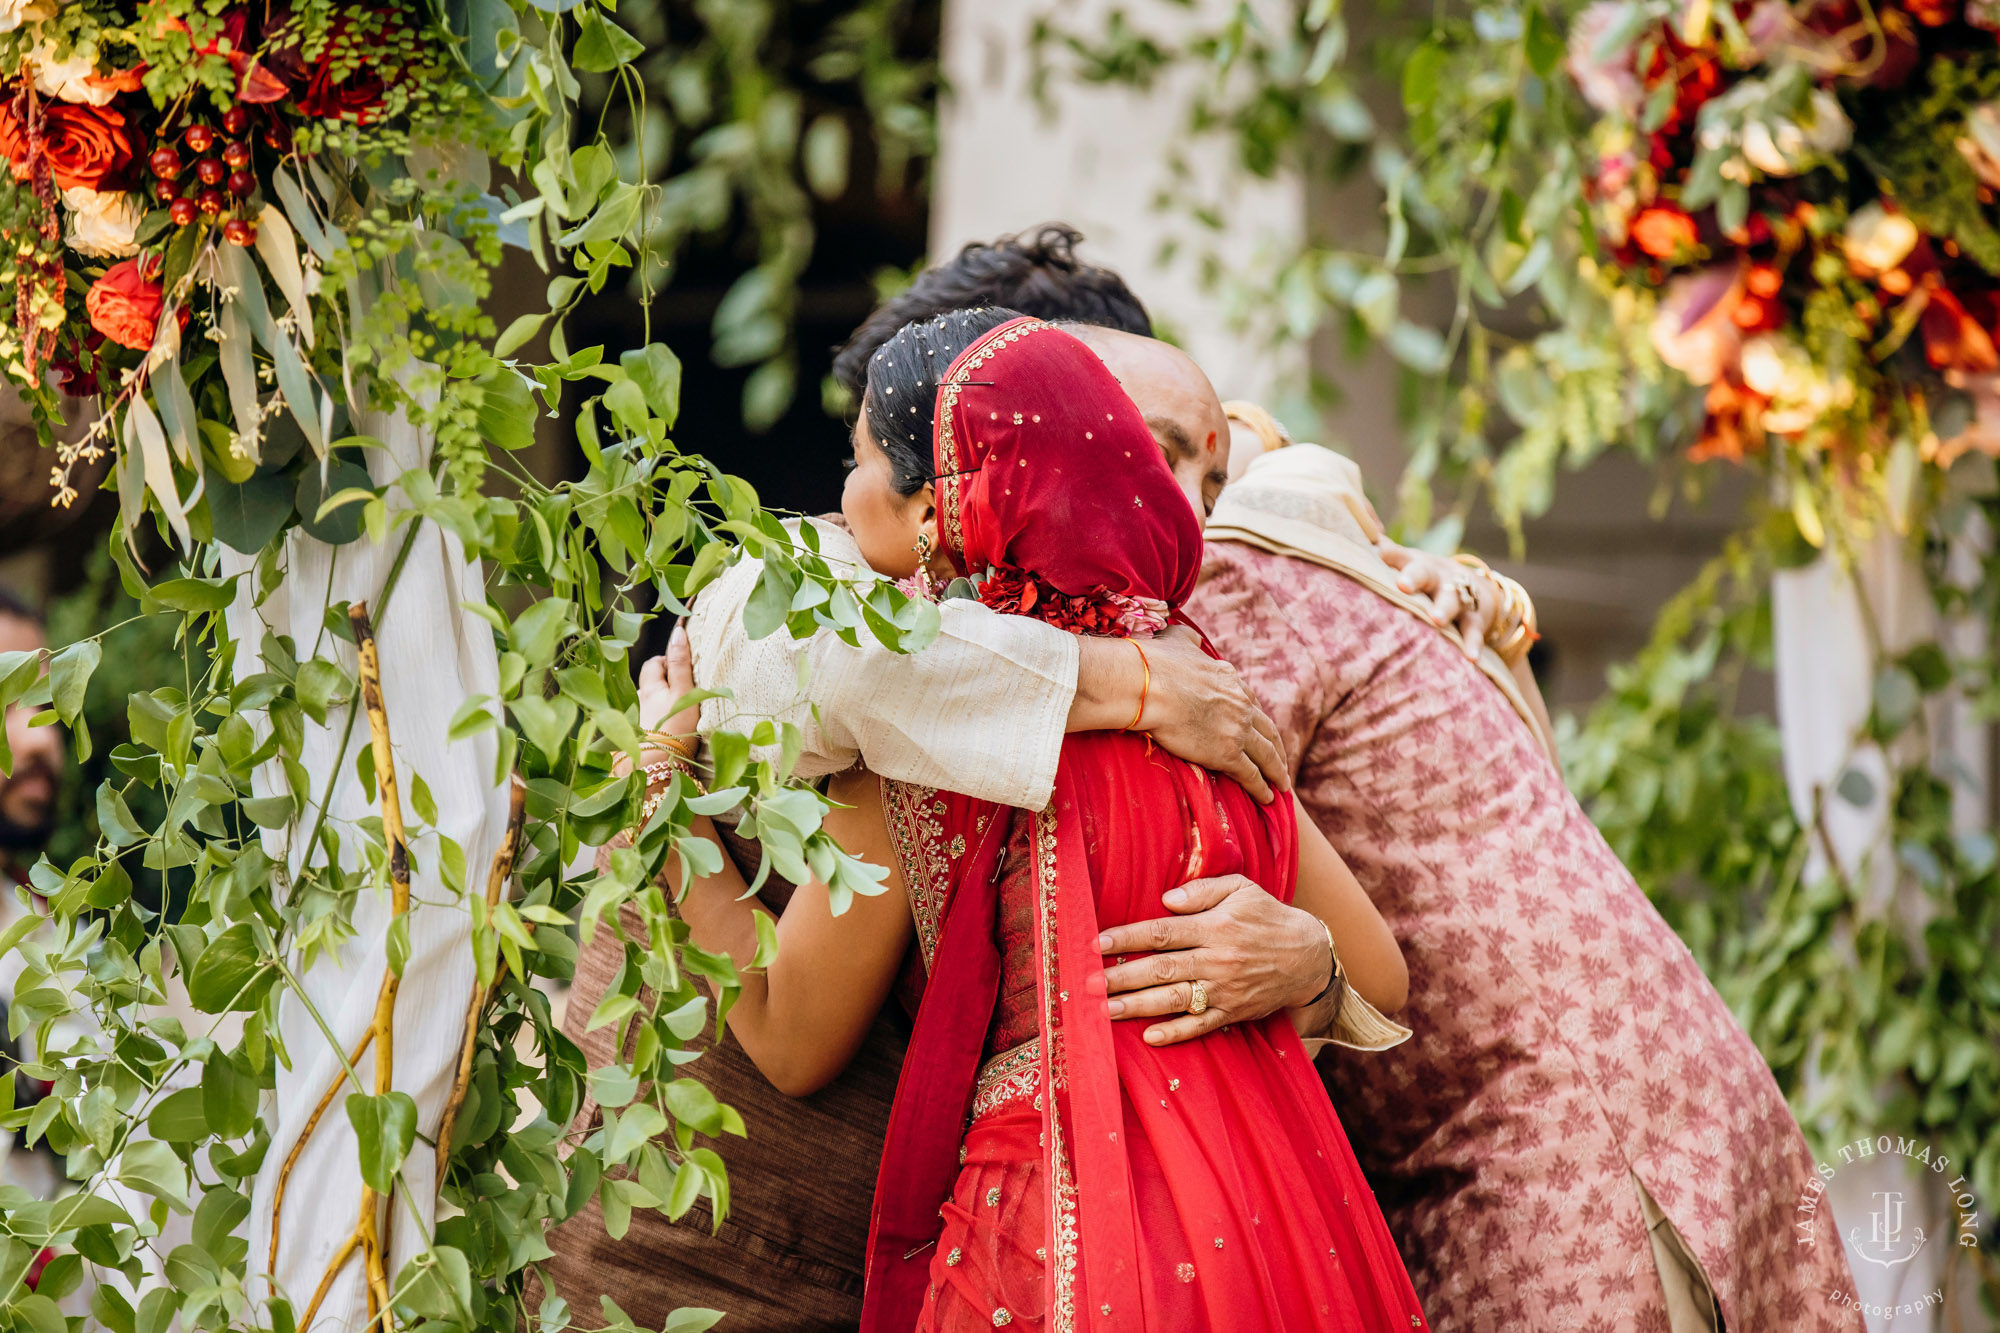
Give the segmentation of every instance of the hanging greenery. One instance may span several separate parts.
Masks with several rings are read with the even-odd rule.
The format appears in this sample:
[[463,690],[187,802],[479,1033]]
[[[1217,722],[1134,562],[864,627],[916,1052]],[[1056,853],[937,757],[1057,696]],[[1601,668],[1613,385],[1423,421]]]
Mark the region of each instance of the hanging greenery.
[[[822,798],[786,780],[801,739],[789,726],[716,737],[707,795],[678,777],[649,819],[619,760],[640,750],[631,655],[641,630],[746,553],[767,561],[753,610],[764,633],[824,626],[910,650],[935,633],[935,610],[797,543],[747,486],[673,444],[681,361],[665,345],[569,348],[563,323],[582,293],[643,269],[687,190],[713,188],[649,167],[643,132],[626,155],[579,102],[586,77],[625,124],[647,124],[642,44],[602,0],[489,0],[274,7],[217,0],[0,4],[0,146],[15,166],[0,182],[4,365],[53,438],[66,393],[93,424],[79,443],[52,450],[52,501],[67,504],[74,460],[110,454],[122,521],[110,550],[141,626],[175,655],[117,706],[127,725],[94,800],[100,837],[32,869],[50,916],[24,915],[0,942],[23,962],[8,1021],[52,1095],[18,1110],[0,1079],[0,1124],[63,1155],[76,1192],[48,1202],[0,1185],[0,1324],[56,1333],[70,1299],[117,1333],[307,1327],[336,1275],[359,1273],[382,1328],[561,1330],[571,1321],[560,1299],[521,1307],[545,1230],[597,1198],[614,1232],[639,1208],[728,1211],[727,1170],[710,1141],[743,1128],[684,1068],[735,992],[734,966],[688,944],[656,875],[674,850],[693,868],[715,853],[686,832],[694,815],[736,811],[781,874],[831,876],[836,898],[880,887],[821,830]],[[463,700],[448,735],[492,743],[491,787],[514,785],[513,821],[490,865],[443,833],[433,785],[393,736],[376,641],[419,533],[446,534],[485,577],[462,609],[496,636],[498,690]],[[280,1238],[253,1255],[242,1232],[253,1177],[301,1190],[272,1152],[271,1088],[308,1053],[286,1045],[279,1013],[306,1014],[341,1066],[305,1132],[353,1131],[363,1206],[315,1290],[265,1290]],[[419,1140],[415,1102],[389,1078],[412,917],[442,911],[466,918],[476,977],[450,1102],[433,1143]],[[0,659],[0,703],[38,707],[87,753],[120,640],[107,631]],[[618,930],[625,905],[644,925],[626,944],[628,977],[591,1019],[621,1025],[629,1060],[588,1071],[535,983],[570,975],[577,931]],[[357,979],[376,1006],[361,1047],[343,1050],[305,983],[374,903],[388,903],[380,974]],[[577,481],[544,486],[512,459],[568,393],[586,469]],[[436,1160],[440,1221],[400,1272],[389,1262],[386,1209],[407,1209],[414,1153]],[[380,557],[388,573],[371,605],[338,601],[294,576],[304,552],[331,547],[337,560]],[[525,258],[551,274],[544,308],[497,330],[484,309],[500,264]],[[427,439],[426,461],[380,482],[385,444],[356,423]],[[142,869],[186,881],[184,905],[168,918],[131,893]],[[280,589],[312,633],[242,635]],[[326,818],[334,788],[357,781],[379,812],[357,822]],[[586,1084],[607,1113],[601,1133],[563,1141]],[[264,833],[297,832],[297,863],[267,854]],[[640,827],[596,872],[581,853]],[[306,737],[328,738],[333,762],[308,771]],[[159,1011],[170,990],[185,993],[199,1023]],[[414,899],[412,872],[436,876],[443,900]],[[696,1331],[720,1316],[690,1310],[668,1327]],[[520,355],[537,332],[549,334],[546,360]],[[169,554],[142,569],[139,534]],[[748,7],[705,8],[719,27]],[[865,45],[873,6],[847,31]]]
[[[1453,544],[1473,507],[1487,501],[1515,539],[1554,502],[1558,473],[1613,447],[1632,449],[1695,494],[1722,457],[1762,469],[1771,498],[1701,578],[1666,607],[1648,650],[1612,674],[1610,695],[1565,740],[1571,782],[1621,855],[1694,947],[1769,1059],[1818,1142],[1895,1131],[1937,1143],[1987,1198],[2000,1189],[2000,892],[1991,837],[1953,820],[1955,796],[1986,797],[1984,776],[1954,772],[1929,742],[1929,706],[1949,694],[1992,720],[2000,610],[1990,579],[1995,483],[1980,420],[2000,318],[1982,293],[2000,277],[1989,170],[1995,41],[1980,1],[1731,5],[1509,0],[1414,13],[1350,12],[1331,0],[1235,7],[1219,22],[1140,7],[1087,29],[1051,12],[1035,28],[1043,94],[1058,108],[1065,79],[1157,89],[1168,70],[1188,78],[1187,142],[1224,135],[1249,173],[1373,185],[1381,208],[1374,236],[1317,235],[1253,272],[1219,250],[1224,201],[1202,199],[1182,153],[1170,155],[1160,205],[1186,211],[1185,255],[1224,295],[1249,336],[1294,344],[1330,331],[1350,350],[1379,344],[1399,363],[1409,464],[1400,489],[1402,527],[1421,540]],[[1983,629],[1985,648],[1889,644],[1873,626],[1874,704],[1850,757],[1881,757],[1886,793],[1852,761],[1814,803],[1888,801],[1889,830],[1859,869],[1811,855],[1825,833],[1792,817],[1773,728],[1738,711],[1737,683],[1770,664],[1770,575],[1822,556],[1853,567],[1859,549],[1886,528],[1922,560],[1939,617]],[[1866,885],[1882,866],[1921,910],[1891,913]],[[1438,327],[1409,313],[1441,304]],[[1392,123],[1369,109],[1400,101]]]
[[[646,46],[631,67],[639,97],[606,103],[605,130],[618,142],[623,175],[661,183],[659,203],[649,216],[631,291],[643,303],[672,280],[692,241],[729,235],[753,263],[728,289],[714,315],[711,356],[722,367],[755,366],[743,389],[742,416],[754,431],[770,426],[788,409],[797,392],[796,302],[800,283],[816,251],[815,206],[860,190],[886,202],[923,191],[927,166],[935,151],[936,44],[942,5],[914,0],[867,0],[831,6],[794,0],[627,0],[619,17]],[[606,78],[583,76],[585,103],[595,107],[610,89]]]

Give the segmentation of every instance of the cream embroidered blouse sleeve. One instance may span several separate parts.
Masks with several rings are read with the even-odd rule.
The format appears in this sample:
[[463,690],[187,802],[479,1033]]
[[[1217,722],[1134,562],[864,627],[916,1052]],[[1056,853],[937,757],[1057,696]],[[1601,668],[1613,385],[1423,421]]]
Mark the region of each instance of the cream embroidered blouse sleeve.
[[[877,774],[899,781],[948,789],[1011,806],[1040,810],[1050,798],[1077,677],[1079,649],[1075,636],[1030,618],[997,615],[979,604],[958,599],[939,604],[942,629],[936,641],[920,652],[899,655],[864,635],[856,648],[824,628],[808,639],[793,639],[782,630],[754,642],[742,630],[742,615],[762,564],[745,558],[719,576],[698,596],[688,623],[697,684],[704,689],[727,689],[733,697],[702,704],[701,728],[747,731],[764,717],[799,725],[806,743],[794,773],[807,779],[841,771],[860,759]],[[830,524],[813,521],[826,560],[867,568],[852,537]]]

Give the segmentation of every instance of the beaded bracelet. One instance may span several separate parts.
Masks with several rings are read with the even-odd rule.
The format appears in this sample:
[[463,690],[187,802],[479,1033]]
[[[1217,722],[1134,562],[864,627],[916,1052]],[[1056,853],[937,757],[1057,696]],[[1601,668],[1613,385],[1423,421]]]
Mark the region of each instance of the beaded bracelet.
[[691,761],[684,757],[676,757],[646,765],[644,769],[648,794],[642,805],[641,822],[649,820],[668,794],[665,790],[653,791],[656,785],[664,786],[673,774],[679,774],[686,777],[697,793],[706,795],[707,789],[693,769]]

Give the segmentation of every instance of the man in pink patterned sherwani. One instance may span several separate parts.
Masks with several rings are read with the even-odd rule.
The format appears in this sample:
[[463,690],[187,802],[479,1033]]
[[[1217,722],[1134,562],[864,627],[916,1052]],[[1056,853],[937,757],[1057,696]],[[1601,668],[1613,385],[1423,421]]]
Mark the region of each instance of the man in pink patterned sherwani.
[[1325,525],[1365,552],[1367,538],[1316,445],[1293,445],[1254,464],[1217,505],[1200,588],[1187,607],[1280,727],[1304,803],[1387,917],[1409,960],[1411,1041],[1378,1055],[1335,1051],[1320,1064],[1434,1327],[1442,1333],[1510,1333],[1526,1329],[1649,1333],[1721,1326],[1743,1333],[1860,1330],[1860,1315],[1829,1298],[1854,1288],[1836,1237],[1800,1244],[1793,1209],[1818,1195],[1812,1158],[1763,1058],[1568,791],[1532,727],[1456,644],[1366,580],[1368,569],[1346,571],[1258,537],[1260,523],[1306,542],[1300,523]]

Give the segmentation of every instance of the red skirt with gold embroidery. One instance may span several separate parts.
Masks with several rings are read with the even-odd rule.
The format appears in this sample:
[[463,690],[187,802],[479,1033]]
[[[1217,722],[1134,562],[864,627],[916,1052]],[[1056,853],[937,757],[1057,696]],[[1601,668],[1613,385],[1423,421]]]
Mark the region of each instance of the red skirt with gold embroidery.
[[[1292,1172],[1329,1172],[1341,1182],[1332,1214],[1314,1208],[1282,1209],[1276,1181],[1242,1181],[1272,1212],[1253,1211],[1247,1231],[1238,1229],[1226,1255],[1222,1236],[1197,1254],[1167,1174],[1128,1087],[1125,1095],[1132,1193],[1144,1262],[1145,1327],[1164,1333],[1238,1333],[1307,1327],[1348,1332],[1425,1328],[1380,1217],[1342,1139],[1332,1161],[1316,1152],[1289,1163]],[[991,1059],[982,1071],[962,1156],[962,1168],[943,1215],[918,1333],[975,1333],[997,1327],[1047,1330],[1047,1222],[1050,1197],[1044,1174],[1042,1094],[1036,1041]],[[1215,1090],[1172,1077],[1152,1092],[1163,1112],[1185,1094],[1212,1112]],[[1291,1140],[1278,1105],[1244,1105],[1275,1131],[1261,1136],[1266,1146]],[[1403,1315],[1380,1309],[1383,1294],[1409,1303]],[[1192,1066],[1199,1042],[1171,1049]],[[1204,1122],[1219,1128],[1222,1118],[1204,1114]]]

